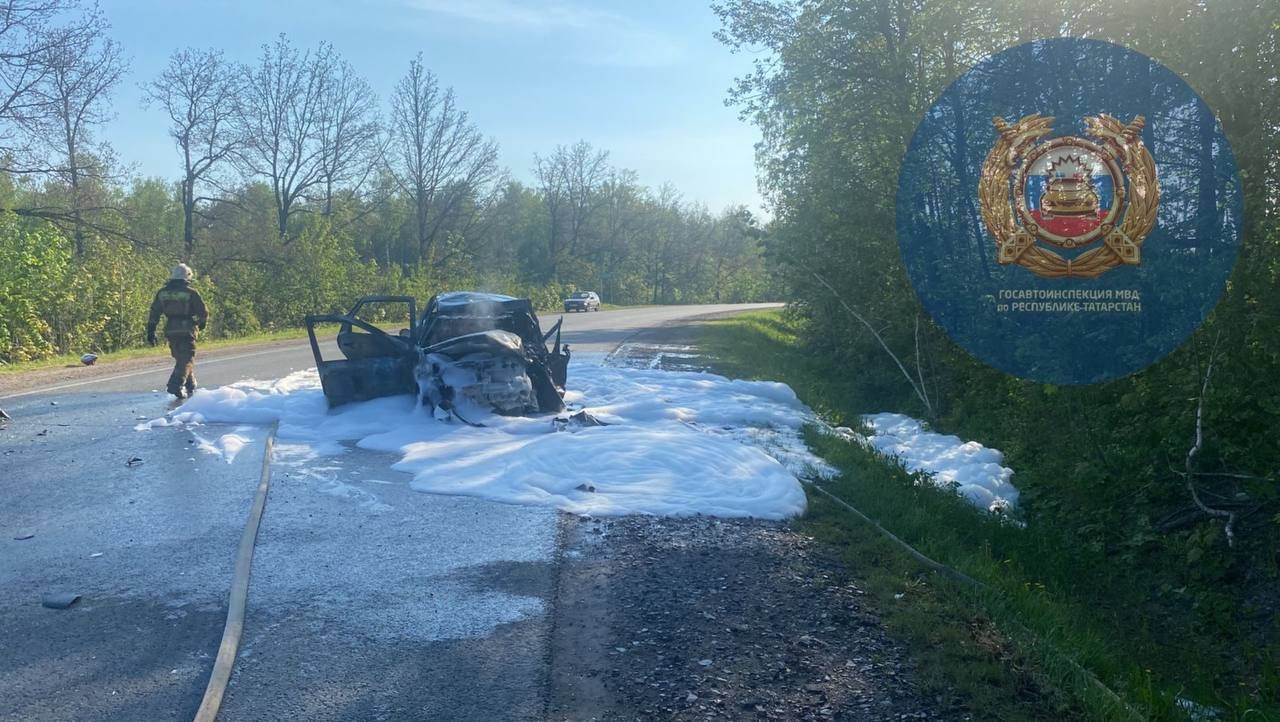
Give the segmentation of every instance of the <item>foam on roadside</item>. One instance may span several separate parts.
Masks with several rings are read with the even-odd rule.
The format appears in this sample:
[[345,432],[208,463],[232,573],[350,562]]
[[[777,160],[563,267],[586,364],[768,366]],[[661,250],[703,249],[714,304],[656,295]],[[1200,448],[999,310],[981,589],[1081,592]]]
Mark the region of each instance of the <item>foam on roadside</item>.
[[1001,452],[972,441],[964,441],[958,437],[927,431],[923,423],[909,416],[890,412],[864,416],[864,421],[873,432],[866,442],[881,453],[898,459],[911,472],[926,472],[937,485],[952,488],[977,507],[990,511],[1007,510],[1017,505],[1018,491],[1011,482],[1013,471],[1004,465]]

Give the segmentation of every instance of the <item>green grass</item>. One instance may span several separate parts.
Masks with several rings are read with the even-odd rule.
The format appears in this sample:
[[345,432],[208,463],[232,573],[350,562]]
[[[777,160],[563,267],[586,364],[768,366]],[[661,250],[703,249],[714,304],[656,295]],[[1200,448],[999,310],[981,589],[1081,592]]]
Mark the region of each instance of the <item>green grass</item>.
[[[982,720],[1132,719],[1074,665],[1082,665],[1141,714],[1152,720],[1184,719],[1173,702],[1184,689],[1168,680],[1177,679],[1198,689],[1212,687],[1192,645],[1162,638],[1160,630],[1144,628],[1141,610],[1146,602],[1120,572],[1064,544],[1048,523],[1019,527],[978,511],[954,494],[925,482],[874,452],[811,429],[805,434],[810,447],[842,472],[826,488],[928,556],[983,582],[987,591],[972,591],[929,571],[865,523],[810,489],[810,512],[799,522],[802,528],[840,549],[890,628],[910,644],[919,664],[919,677],[926,688],[940,695],[954,689],[960,703]],[[859,413],[883,410],[855,408],[848,374],[833,373],[803,351],[794,330],[780,311],[748,314],[706,324],[700,344],[720,373],[743,378],[766,378],[787,383],[829,423],[859,427]],[[1279,720],[1272,711],[1250,710],[1223,699],[1224,720]]]
[[[287,328],[241,336],[197,341],[200,351],[292,340],[305,341],[307,336],[304,328]],[[19,374],[36,370],[80,365],[80,352],[49,357],[42,359],[9,364],[0,364],[0,375]],[[161,343],[154,347],[136,347],[98,354],[98,365],[140,358],[152,358],[161,359],[170,357],[168,347],[161,338]],[[329,335],[337,333],[337,325],[316,327],[319,335]]]
[[843,474],[826,488],[925,554],[991,586],[986,591],[974,590],[929,572],[872,528],[820,495],[811,495],[811,511],[801,523],[817,536],[840,546],[858,573],[868,575],[890,625],[914,643],[927,679],[942,687],[949,682],[964,693],[972,710],[999,710],[993,719],[1129,719],[1075,670],[1070,660],[1085,665],[1102,677],[1123,679],[1126,667],[1114,663],[1110,645],[1090,626],[1088,613],[1052,597],[1037,570],[1023,563],[1042,543],[1026,530],[979,512],[957,496],[938,489],[863,447],[811,430],[806,435],[811,448],[841,470]]

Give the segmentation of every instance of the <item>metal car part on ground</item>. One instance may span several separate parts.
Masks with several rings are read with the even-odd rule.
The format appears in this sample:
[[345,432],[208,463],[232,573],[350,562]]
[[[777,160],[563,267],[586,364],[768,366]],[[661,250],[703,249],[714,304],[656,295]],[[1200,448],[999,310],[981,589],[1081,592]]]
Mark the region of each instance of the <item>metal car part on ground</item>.
[[[365,296],[358,300],[347,314],[309,315],[305,320],[322,387],[330,406],[394,395],[415,394],[440,415],[453,415],[465,421],[457,406],[464,401],[506,415],[559,412],[564,409],[563,396],[571,350],[560,342],[561,320],[544,334],[530,300],[478,292],[450,292],[433,296],[420,318],[416,316],[416,300],[407,296]],[[385,305],[406,305],[409,326],[393,336],[360,316]],[[339,324],[336,345],[344,358],[324,359],[314,327],[326,323]]]

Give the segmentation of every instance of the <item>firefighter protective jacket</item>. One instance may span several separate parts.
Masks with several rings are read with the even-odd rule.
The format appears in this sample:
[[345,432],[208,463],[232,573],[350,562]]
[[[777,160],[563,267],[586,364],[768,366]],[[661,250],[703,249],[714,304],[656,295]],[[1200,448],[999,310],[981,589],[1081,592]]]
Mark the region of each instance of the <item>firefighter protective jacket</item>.
[[154,333],[162,314],[166,317],[165,330],[166,336],[180,335],[195,337],[197,329],[203,330],[207,321],[207,309],[200,294],[184,280],[170,280],[156,295],[151,306],[147,327],[148,335]]

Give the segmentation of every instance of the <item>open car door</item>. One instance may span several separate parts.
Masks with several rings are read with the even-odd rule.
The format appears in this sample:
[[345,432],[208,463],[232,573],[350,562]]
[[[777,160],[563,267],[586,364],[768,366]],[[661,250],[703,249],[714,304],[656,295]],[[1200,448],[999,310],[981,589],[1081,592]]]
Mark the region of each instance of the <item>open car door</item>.
[[[415,299],[405,296],[366,296],[358,300],[348,313],[307,316],[304,320],[324,393],[331,407],[351,402],[396,395],[418,393],[414,369],[420,355],[414,341],[418,334]],[[366,312],[381,304],[407,304],[407,328],[394,336],[360,317],[362,311]],[[316,325],[334,323],[340,325],[335,344],[342,358],[325,359],[316,335]]]

